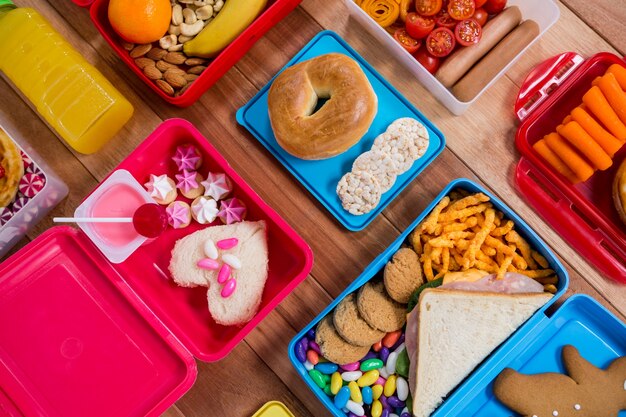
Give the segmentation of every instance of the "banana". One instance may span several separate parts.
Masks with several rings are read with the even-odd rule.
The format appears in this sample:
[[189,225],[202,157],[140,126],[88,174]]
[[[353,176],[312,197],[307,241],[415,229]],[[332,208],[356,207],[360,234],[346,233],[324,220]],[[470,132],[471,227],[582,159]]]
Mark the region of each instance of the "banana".
[[184,44],[184,51],[186,55],[207,58],[212,58],[216,56],[225,48],[241,33],[245,30],[264,9],[268,0],[226,0],[222,9],[217,15],[193,40],[189,41]]

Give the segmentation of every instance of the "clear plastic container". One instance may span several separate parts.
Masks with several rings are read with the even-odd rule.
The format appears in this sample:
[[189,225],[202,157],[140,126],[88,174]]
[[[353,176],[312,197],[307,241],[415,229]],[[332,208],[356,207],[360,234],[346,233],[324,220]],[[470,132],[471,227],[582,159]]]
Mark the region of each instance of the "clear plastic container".
[[16,8],[10,0],[0,0],[0,69],[13,84],[19,90],[26,96],[49,126],[74,149],[80,153],[89,154],[97,151],[122,128],[132,115],[133,107],[111,83],[94,67],[90,64],[33,8]]

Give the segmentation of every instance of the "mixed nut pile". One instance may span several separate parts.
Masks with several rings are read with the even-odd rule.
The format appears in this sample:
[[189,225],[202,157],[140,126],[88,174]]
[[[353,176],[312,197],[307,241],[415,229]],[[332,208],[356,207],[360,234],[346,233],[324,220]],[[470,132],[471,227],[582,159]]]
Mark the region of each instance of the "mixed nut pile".
[[129,43],[123,43],[124,47],[147,78],[152,79],[165,94],[172,96],[180,96],[189,86],[206,69],[207,59],[188,57],[182,52],[184,43],[191,40],[214,18],[224,5],[224,0],[172,0],[172,18],[167,34],[158,41],[159,47],[149,44],[136,45]]

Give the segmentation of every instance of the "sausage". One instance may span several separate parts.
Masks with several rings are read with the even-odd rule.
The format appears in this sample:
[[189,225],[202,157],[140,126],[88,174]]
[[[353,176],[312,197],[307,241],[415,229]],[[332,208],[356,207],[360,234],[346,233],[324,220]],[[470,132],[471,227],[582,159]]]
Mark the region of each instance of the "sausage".
[[538,36],[540,31],[537,23],[531,20],[526,20],[516,28],[503,39],[464,76],[452,89],[453,94],[462,102],[469,102],[508,64],[527,46]]
[[439,69],[434,75],[445,87],[450,88],[477,62],[520,23],[522,16],[519,8],[515,6],[510,6],[488,22],[484,26],[481,40],[477,44],[459,49],[451,54],[443,63]]

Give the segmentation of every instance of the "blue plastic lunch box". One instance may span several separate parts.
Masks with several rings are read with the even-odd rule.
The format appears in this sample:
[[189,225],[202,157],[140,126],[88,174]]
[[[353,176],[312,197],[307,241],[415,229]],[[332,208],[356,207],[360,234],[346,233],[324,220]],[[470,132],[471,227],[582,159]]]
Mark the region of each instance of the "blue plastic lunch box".
[[[303,160],[289,154],[280,147],[275,138],[269,121],[267,101],[268,91],[273,79],[237,112],[237,121],[255,136],[274,156],[281,163],[321,202],[336,219],[349,230],[354,231],[362,230],[426,168],[445,148],[445,138],[441,131],[436,127],[337,34],[331,31],[322,31],[315,36],[299,53],[295,55],[279,73],[288,67],[311,58],[330,53],[340,53],[350,57],[360,64],[378,98],[378,112],[368,131],[360,141],[345,152],[332,158],[320,160]],[[398,177],[393,187],[382,195],[380,203],[375,209],[365,215],[355,216],[344,210],[336,193],[337,184],[343,175],[350,171],[354,160],[362,153],[370,149],[376,137],[386,129],[389,124],[400,117],[411,117],[420,121],[427,129],[430,142],[426,153],[414,163],[408,171]]]
[[[578,348],[582,356],[597,366],[604,368],[615,358],[626,355],[626,325],[593,299],[585,295],[577,295],[570,298],[551,315],[545,311],[566,292],[569,281],[567,271],[549,248],[523,220],[501,201],[483,187],[468,179],[457,179],[450,183],[436,198],[386,250],[382,253],[321,313],[292,339],[289,345],[289,357],[293,365],[309,387],[334,416],[345,417],[346,413],[334,406],[331,396],[327,396],[311,379],[303,365],[295,356],[295,348],[298,341],[323,318],[347,295],[355,291],[379,273],[391,257],[405,241],[412,230],[418,225],[440,200],[454,189],[460,188],[473,193],[482,192],[489,196],[495,208],[503,212],[506,218],[513,220],[518,233],[526,239],[532,247],[545,257],[559,279],[555,296],[539,310],[504,343],[499,347],[458,386],[432,415],[433,417],[454,416],[470,417],[475,416],[508,417],[514,414],[494,397],[492,389],[493,381],[505,367],[511,367],[523,373],[565,372],[561,362],[561,350],[564,345],[571,344]],[[625,417],[626,411],[618,416]]]

